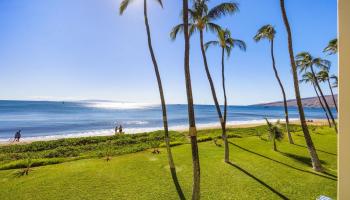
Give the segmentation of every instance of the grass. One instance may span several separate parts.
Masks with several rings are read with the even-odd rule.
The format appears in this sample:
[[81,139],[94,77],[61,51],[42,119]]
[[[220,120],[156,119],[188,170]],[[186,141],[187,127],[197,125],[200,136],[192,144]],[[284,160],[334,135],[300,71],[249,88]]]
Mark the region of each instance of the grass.
[[[266,126],[262,127],[231,130],[230,147],[232,164],[223,163],[223,147],[217,147],[211,139],[215,138],[220,134],[220,130],[207,130],[199,132],[202,141],[199,146],[201,169],[201,199],[314,199],[320,195],[325,195],[335,199],[336,195],[337,175],[336,135],[333,130],[327,127],[312,127],[312,137],[323,165],[326,169],[326,173],[317,173],[312,170],[307,149],[300,129],[296,126],[293,135],[296,145],[289,145],[287,139],[277,143],[278,152],[273,151],[271,141],[265,141],[266,135]],[[104,159],[92,156],[94,151],[81,151],[80,155],[91,155],[87,157],[74,156],[77,160],[50,165],[34,167],[28,176],[15,177],[19,169],[0,170],[0,199],[90,199],[178,199],[167,164],[166,150],[160,147],[161,154],[152,154],[151,149],[115,156],[108,162]],[[172,147],[179,180],[186,197],[190,200],[192,179],[191,149],[183,133],[177,133],[176,137],[172,138],[175,145]],[[16,161],[2,161],[5,163],[20,162],[21,158]],[[32,154],[43,155],[38,150]],[[0,152],[7,151],[0,148]],[[259,136],[255,135],[258,129]],[[10,147],[14,152],[15,147]],[[21,150],[16,152],[21,155]],[[179,144],[180,140],[183,144]]]

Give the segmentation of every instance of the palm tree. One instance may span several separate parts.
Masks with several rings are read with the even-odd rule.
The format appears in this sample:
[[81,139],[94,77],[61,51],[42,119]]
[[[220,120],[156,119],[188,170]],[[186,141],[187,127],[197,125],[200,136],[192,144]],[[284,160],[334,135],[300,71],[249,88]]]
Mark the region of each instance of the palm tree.
[[296,55],[296,61],[297,67],[299,67],[301,71],[305,71],[309,69],[310,69],[315,79],[315,84],[317,88],[320,93],[320,95],[324,102],[326,108],[334,126],[336,133],[338,132],[337,130],[337,126],[335,120],[328,104],[325,98],[321,88],[318,81],[314,68],[314,66],[324,69],[328,69],[330,65],[330,61],[319,58],[313,58],[310,53],[306,52],[302,52]]
[[197,132],[196,128],[194,111],[193,100],[191,81],[190,73],[189,58],[190,43],[189,38],[189,33],[188,12],[189,14],[188,5],[188,0],[183,0],[183,27],[185,44],[184,63],[185,78],[186,86],[187,99],[188,105],[189,127],[189,132],[191,143],[192,152],[193,174],[192,198],[192,200],[200,200],[200,168],[198,148],[197,139]]
[[206,50],[211,46],[220,46],[221,48],[221,63],[222,67],[221,71],[222,77],[222,85],[224,97],[224,109],[222,133],[222,137],[224,141],[225,145],[225,162],[229,162],[229,153],[228,142],[226,133],[227,111],[227,99],[225,81],[225,65],[224,60],[225,56],[225,52],[227,53],[227,57],[229,57],[231,53],[232,48],[236,47],[236,46],[241,50],[245,51],[246,49],[246,45],[243,40],[233,39],[231,36],[231,32],[227,29],[225,30],[220,30],[218,33],[218,40],[205,43],[205,50]]
[[338,53],[338,44],[337,44],[338,42],[336,37],[335,39],[333,39],[330,41],[329,42],[327,46],[323,51],[324,52],[328,52],[329,55]]
[[334,80],[334,83],[332,84],[332,88],[337,88],[338,86],[338,76],[334,75],[333,74],[330,78]]
[[330,81],[329,72],[329,68],[325,69],[322,69],[322,70],[318,72],[317,76],[318,80],[320,80],[322,82],[327,82],[332,96],[333,102],[337,112],[338,112],[338,109],[336,101],[334,95],[332,87]]
[[[197,0],[193,5],[192,9],[188,9],[191,21],[189,33],[191,36],[194,32],[199,31],[200,37],[200,46],[205,68],[206,73],[210,86],[212,95],[219,119],[222,130],[222,137],[224,141],[225,145],[225,152],[224,159],[225,157],[225,162],[229,162],[229,147],[226,134],[224,118],[221,111],[220,106],[218,102],[216,93],[213,81],[210,73],[205,51],[203,34],[205,30],[210,30],[219,34],[221,27],[218,25],[212,22],[217,19],[228,14],[232,14],[238,11],[238,4],[230,2],[228,3],[222,3],[216,6],[209,10],[207,4],[208,0]],[[183,24],[179,24],[173,28],[170,35],[173,40],[176,39],[177,33],[183,31]]]
[[293,46],[291,29],[289,23],[285,8],[284,1],[285,0],[280,0],[280,5],[283,19],[287,33],[288,39],[288,45],[290,61],[292,70],[294,86],[296,100],[297,102],[300,119],[301,125],[303,130],[304,136],[311,159],[313,168],[314,170],[319,172],[323,171],[323,169],[315,148],[306,123],[305,116],[302,103],[301,100],[299,87],[297,70],[294,58]]
[[328,114],[320,97],[316,87],[315,84],[316,81],[312,73],[310,72],[306,72],[302,75],[302,79],[299,81],[302,83],[311,83],[318,98],[320,104],[327,118],[327,119],[329,126],[330,128],[331,126],[331,122],[330,122]]
[[[144,0],[144,21],[145,23],[149,50],[153,64],[157,80],[160,97],[161,102],[162,112],[164,131],[164,136],[167,152],[169,165],[172,177],[178,193],[180,198],[180,199],[184,199],[184,195],[178,181],[174,162],[170,146],[170,142],[168,128],[168,123],[166,107],[165,99],[160,75],[158,66],[153,49],[152,44],[150,29],[148,21],[147,6],[147,0]],[[120,5],[119,14],[122,15],[128,6],[132,1],[133,0],[123,0]],[[162,0],[157,0],[161,7],[163,7]]]
[[280,123],[279,119],[275,124],[270,123],[266,117],[265,119],[267,123],[269,135],[269,139],[273,141],[273,149],[274,151],[278,151],[277,149],[276,140],[281,141],[283,139],[284,135],[280,127]]
[[274,55],[274,39],[276,32],[273,26],[268,24],[269,25],[265,25],[260,28],[254,38],[255,41],[258,42],[263,39],[265,39],[269,40],[270,44],[271,57],[272,61],[272,66],[274,71],[275,77],[277,80],[281,90],[283,96],[284,106],[285,116],[286,124],[286,128],[289,142],[291,143],[289,144],[294,144],[291,134],[289,130],[289,123],[288,108],[286,96],[285,91],[283,85],[281,81],[278,73],[276,67]]

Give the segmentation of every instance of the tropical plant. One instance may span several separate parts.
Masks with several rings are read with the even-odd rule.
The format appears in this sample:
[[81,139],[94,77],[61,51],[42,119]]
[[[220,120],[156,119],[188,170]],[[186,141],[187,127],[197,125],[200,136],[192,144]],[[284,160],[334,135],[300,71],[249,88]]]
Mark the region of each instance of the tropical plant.
[[302,75],[302,79],[299,81],[302,83],[310,83],[312,85],[317,96],[320,104],[326,116],[329,126],[330,127],[331,127],[331,123],[327,112],[321,99],[319,95],[319,92],[318,92],[316,87],[315,84],[316,81],[312,73],[310,72],[306,72]]
[[337,38],[330,40],[328,44],[324,49],[323,52],[328,52],[329,55],[338,53],[338,43]]
[[310,53],[306,52],[302,52],[296,55],[296,64],[297,66],[300,70],[300,72],[307,71],[309,68],[316,81],[315,82],[316,87],[320,93],[320,95],[325,105],[327,111],[332,121],[332,123],[336,132],[338,132],[336,123],[330,108],[321,88],[319,84],[319,79],[318,81],[314,67],[314,66],[318,68],[324,69],[328,69],[330,65],[330,61],[320,58],[314,58]]
[[329,68],[325,68],[327,69],[322,69],[322,70],[318,72],[317,77],[319,81],[323,82],[327,82],[328,85],[331,93],[333,102],[335,107],[338,113],[338,108],[337,103],[335,99],[332,87],[330,81],[329,72]]
[[[224,159],[225,157],[225,162],[229,162],[229,152],[227,136],[226,132],[227,112],[227,99],[225,81],[225,64],[224,60],[225,56],[225,51],[226,53],[228,58],[231,54],[231,52],[232,48],[237,47],[241,50],[246,51],[246,45],[244,41],[237,39],[235,39],[231,37],[231,33],[228,29],[224,30],[221,29],[218,33],[218,40],[212,41],[205,43],[205,50],[206,50],[211,46],[220,46],[221,50],[221,65],[222,85],[224,97],[224,113],[223,118],[220,118],[220,120],[222,119],[223,120],[222,127],[222,137],[224,141],[225,145],[225,152]],[[221,114],[221,109],[219,113],[219,110],[218,112],[219,118]],[[215,105],[220,108],[219,105]]]
[[184,68],[185,76],[186,90],[188,107],[189,129],[189,133],[191,144],[192,155],[193,175],[192,196],[192,200],[200,200],[200,166],[198,148],[197,137],[197,133],[195,120],[194,105],[193,101],[192,88],[190,72],[189,57],[190,44],[189,25],[189,21],[188,17],[189,13],[188,4],[188,0],[183,0],[183,10],[182,8],[183,16],[183,27],[185,48],[184,51]]
[[267,118],[265,118],[265,119],[267,123],[269,135],[269,140],[273,142],[273,149],[274,151],[278,151],[277,149],[276,140],[279,141],[283,140],[284,135],[282,130],[281,129],[280,122],[279,120],[274,124],[270,122],[269,122]]
[[291,30],[286,12],[284,1],[285,0],[280,0],[280,6],[283,20],[287,33],[288,43],[288,47],[290,60],[292,71],[294,87],[295,92],[295,96],[298,108],[300,120],[306,143],[311,159],[313,168],[315,171],[322,172],[323,170],[321,163],[319,159],[315,148],[306,123],[304,111],[301,99],[299,87],[298,77],[296,64],[294,58],[293,46],[292,35]]
[[274,71],[275,78],[276,78],[280,87],[282,93],[284,105],[285,119],[286,123],[286,127],[288,138],[290,144],[294,144],[289,128],[289,123],[288,108],[286,96],[283,84],[282,83],[276,68],[274,53],[274,40],[276,32],[273,26],[268,24],[263,26],[259,29],[257,33],[254,37],[254,39],[257,43],[263,39],[267,39],[270,43],[270,48],[272,63],[272,67]]
[[[222,137],[224,141],[225,150],[225,154],[224,156],[225,162],[229,162],[229,147],[226,134],[225,127],[224,118],[221,111],[220,105],[219,105],[213,81],[210,73],[205,50],[204,41],[204,30],[210,30],[219,34],[221,27],[213,22],[214,20],[218,19],[223,16],[234,13],[238,11],[238,5],[232,2],[228,2],[222,3],[216,6],[209,10],[207,4],[210,0],[198,0],[193,3],[192,9],[188,9],[188,13],[191,21],[189,24],[189,33],[191,36],[194,32],[199,31],[200,41],[200,47],[204,64],[206,74],[209,82],[212,95],[219,119],[222,130]],[[185,31],[183,30],[184,24],[179,24],[174,27],[170,33],[170,37],[174,40],[179,32]]]
[[330,78],[334,80],[334,83],[332,84],[332,88],[337,88],[338,86],[338,76],[334,75],[333,74]]
[[[163,88],[161,79],[158,66],[156,59],[155,54],[153,50],[150,29],[148,20],[147,5],[147,0],[143,0],[143,5],[144,19],[146,30],[147,36],[148,46],[152,61],[157,80],[158,87],[160,96],[162,110],[162,114],[164,130],[164,137],[166,145],[167,152],[169,165],[172,177],[178,193],[180,198],[183,199],[184,197],[182,190],[178,182],[175,165],[173,159],[172,153],[171,152],[169,135],[168,126],[168,122],[167,115],[166,106]],[[122,15],[128,6],[133,0],[123,0],[120,5],[119,14]],[[161,7],[163,7],[163,5],[162,0],[157,0]]]

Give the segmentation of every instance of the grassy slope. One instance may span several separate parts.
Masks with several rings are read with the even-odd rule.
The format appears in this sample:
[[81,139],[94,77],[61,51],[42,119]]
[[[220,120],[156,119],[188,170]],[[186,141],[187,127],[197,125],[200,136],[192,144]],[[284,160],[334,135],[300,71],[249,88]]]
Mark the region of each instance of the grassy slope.
[[[230,146],[232,165],[223,163],[223,147],[216,147],[212,141],[200,143],[199,147],[201,166],[201,191],[202,199],[279,199],[284,196],[290,199],[314,199],[321,194],[336,198],[336,134],[329,128],[318,128],[312,135],[320,157],[329,174],[317,174],[313,172],[309,165],[308,153],[305,147],[304,140],[300,132],[294,133],[294,139],[298,145],[289,145],[286,140],[278,144],[279,152],[272,151],[270,142],[263,141],[256,136],[229,139],[234,145]],[[30,175],[17,178],[13,174],[18,170],[0,170],[0,199],[133,199],[178,199],[167,165],[166,151],[162,149],[162,154],[154,155],[147,151],[114,157],[109,163],[102,159],[87,159],[34,168]],[[188,199],[191,193],[191,178],[192,170],[190,150],[189,144],[173,147],[173,151],[178,172],[179,180]]]

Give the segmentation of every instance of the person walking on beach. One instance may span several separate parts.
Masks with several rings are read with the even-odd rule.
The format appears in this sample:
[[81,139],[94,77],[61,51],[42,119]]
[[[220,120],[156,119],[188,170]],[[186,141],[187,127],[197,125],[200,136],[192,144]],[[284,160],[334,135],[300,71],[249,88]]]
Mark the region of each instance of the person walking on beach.
[[18,130],[15,134],[15,135],[14,139],[15,137],[14,141],[20,142],[19,141],[21,137],[21,130]]
[[122,134],[122,125],[120,125],[119,128],[119,134]]

